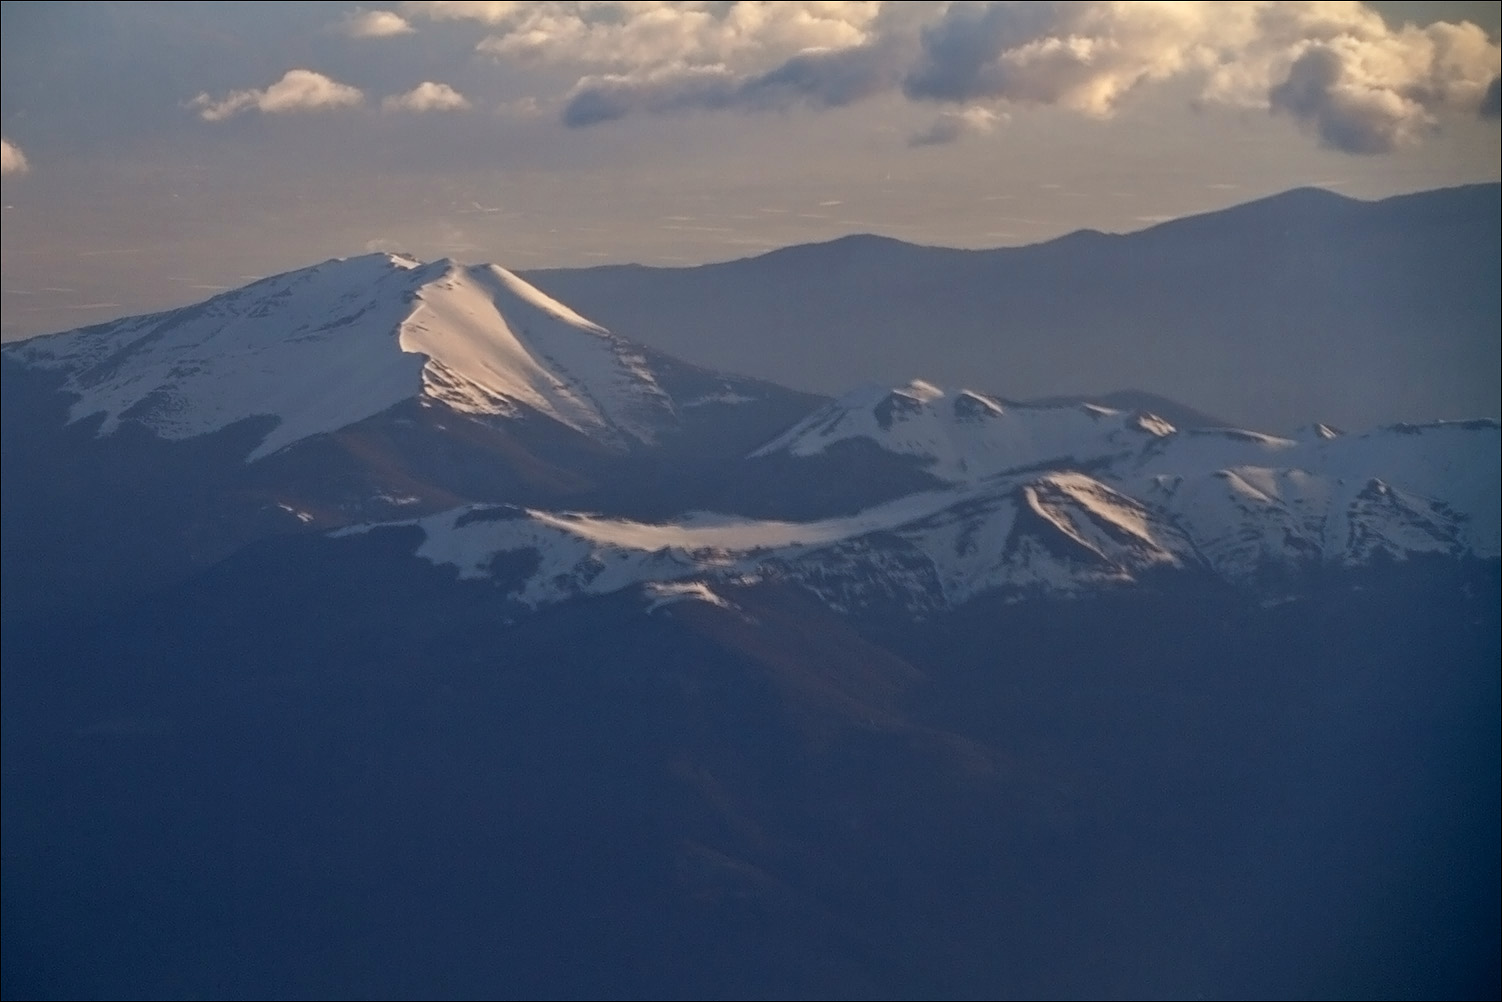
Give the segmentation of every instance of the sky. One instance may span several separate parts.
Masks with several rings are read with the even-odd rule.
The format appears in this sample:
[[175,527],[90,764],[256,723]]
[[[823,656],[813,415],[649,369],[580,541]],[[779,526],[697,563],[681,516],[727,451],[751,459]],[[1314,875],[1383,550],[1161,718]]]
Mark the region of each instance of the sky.
[[952,247],[1020,246],[1084,227],[1119,233],[1310,184],[1364,199],[1499,178],[1499,3],[1105,3],[607,2],[257,3],[13,3],[0,6],[0,333],[7,340],[190,303],[259,277],[328,259],[385,250],[526,268],[614,263],[694,265],[862,231]]

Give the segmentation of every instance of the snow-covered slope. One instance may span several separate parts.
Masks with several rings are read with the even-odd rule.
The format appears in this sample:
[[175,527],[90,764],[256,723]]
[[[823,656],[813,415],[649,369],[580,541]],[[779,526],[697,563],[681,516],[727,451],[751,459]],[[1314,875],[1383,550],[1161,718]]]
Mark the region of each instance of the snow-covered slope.
[[393,255],[366,255],[274,276],[196,306],[7,345],[5,353],[25,364],[60,371],[73,395],[72,420],[103,414],[102,433],[111,433],[123,420],[137,420],[165,438],[186,438],[214,431],[246,418],[269,415],[277,422],[248,459],[257,459],[313,435],[338,430],[416,396],[431,399],[467,413],[509,415],[531,410],[611,445],[650,441],[675,419],[673,406],[634,345],[589,322],[504,269],[492,265],[464,266],[446,260],[428,264]]
[[[1291,440],[1238,432],[1179,435],[1154,423],[1149,447],[1101,459],[1094,472],[1080,472],[1070,460],[1044,471],[1058,440],[1047,439],[1031,465],[1024,449],[1013,453],[1018,471],[905,497],[848,517],[796,524],[699,513],[671,523],[650,524],[595,515],[479,505],[415,521],[425,535],[417,554],[469,578],[495,577],[522,605],[534,606],[641,585],[681,584],[681,597],[727,602],[724,589],[770,577],[799,582],[841,609],[896,607],[919,614],[956,605],[989,590],[1057,594],[1131,583],[1156,572],[1199,571],[1239,586],[1258,587],[1270,571],[1283,583],[1317,567],[1350,568],[1422,554],[1485,558],[1499,557],[1499,425],[1488,421],[1384,429],[1364,435]],[[1136,419],[1104,414],[1083,417],[1106,426],[1105,441],[1127,441]],[[1072,420],[1059,413],[1043,416],[1050,424]]]
[[423,284],[417,291],[418,308],[399,327],[401,348],[428,356],[423,372],[423,393],[457,409],[474,413],[506,413],[516,404],[524,404],[575,429],[610,442],[623,433],[641,442],[652,442],[658,430],[673,420],[672,404],[655,379],[638,349],[550,298],[503,268],[488,265],[471,267],[450,266],[441,277]]
[[972,483],[1005,471],[1050,462],[1089,463],[1138,453],[1153,439],[1173,433],[1173,426],[1149,414],[1131,415],[1092,405],[1038,408],[1005,406],[997,399],[969,390],[947,391],[920,380],[897,388],[867,386],[832,402],[754,453],[763,457],[781,454],[803,457],[815,456],[842,442],[865,438],[888,452],[918,458],[930,474],[949,483]]
[[[269,278],[193,307],[8,345],[5,360],[54,374],[71,396],[70,420],[98,417],[102,436],[132,421],[167,439],[190,439],[254,417],[269,418],[248,462],[415,401],[467,415],[554,422],[613,450],[692,440],[701,451],[679,467],[671,448],[633,454],[635,480],[612,467],[600,476],[621,490],[593,496],[613,514],[562,513],[520,507],[512,479],[451,493],[443,484],[480,482],[439,470],[417,524],[425,534],[419,555],[470,577],[496,577],[526,607],[646,585],[659,602],[727,600],[715,591],[765,577],[799,581],[841,609],[894,605],[917,613],[950,607],[991,589],[1055,593],[1127,584],[1159,572],[1203,572],[1237,584],[1289,579],[1313,567],[1350,567],[1420,554],[1493,558],[1502,553],[1498,423],[1492,421],[1395,426],[1350,436],[1317,424],[1286,438],[1233,429],[1177,429],[1158,416],[1091,405],[1027,406],[920,382],[860,390],[819,408],[768,442],[809,399],[779,405],[731,436],[720,434],[759,392],[750,382],[703,372],[617,337],[501,268],[370,254]],[[329,512],[323,526],[387,516],[366,497],[408,477],[406,466],[429,449],[461,471],[512,455],[505,449],[450,453],[446,414],[425,435],[373,455],[383,474],[372,487],[304,490],[309,463],[290,462],[269,503],[294,512],[283,498],[307,495]],[[621,517],[624,511],[656,515],[754,492],[769,485],[747,508],[767,519],[698,513],[655,524]],[[549,475],[547,450],[579,445],[575,436],[540,434],[523,458]],[[781,487],[810,487],[806,515],[856,512],[809,522],[786,517],[800,496]],[[643,484],[656,491],[653,504],[629,507]],[[461,499],[490,502],[431,514]]]
[[1358,435],[1344,435],[1322,424],[1310,425],[1289,438],[1230,428],[1180,430],[1151,412],[1128,413],[1090,404],[1055,406],[1010,405],[971,390],[949,391],[918,381],[896,388],[867,387],[832,401],[752,455],[815,458],[840,443],[861,439],[892,455],[913,458],[936,479],[955,486],[977,485],[1000,476],[1042,469],[1074,469],[1138,494],[1157,478],[1194,478],[1238,468],[1291,469],[1362,483],[1375,475],[1424,496],[1457,496],[1468,511],[1498,497],[1496,463],[1476,454],[1477,435],[1495,431],[1495,422],[1439,422],[1423,425],[1397,425]]

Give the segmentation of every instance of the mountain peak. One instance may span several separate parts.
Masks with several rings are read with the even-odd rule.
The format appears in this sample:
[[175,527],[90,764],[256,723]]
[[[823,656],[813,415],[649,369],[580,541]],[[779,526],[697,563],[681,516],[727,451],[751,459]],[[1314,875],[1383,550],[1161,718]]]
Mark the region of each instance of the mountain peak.
[[111,433],[124,421],[139,422],[165,438],[189,438],[259,415],[277,419],[248,460],[260,458],[310,436],[335,431],[416,396],[435,400],[463,413],[513,416],[530,409],[615,448],[652,440],[656,427],[673,419],[672,407],[635,348],[498,265],[463,265],[447,259],[427,264],[405,255],[380,253],[333,260],[261,280],[197,305],[7,345],[4,352],[25,364],[60,372],[73,395],[72,421],[102,414],[101,434]]
[[543,293],[513,273],[496,265],[450,265],[440,279],[423,285],[415,292],[419,306],[399,324],[402,349],[428,356],[423,375],[423,393],[467,414],[511,414],[521,404],[593,437],[618,445],[626,437],[649,443],[655,426],[672,417],[671,406],[634,346]]
[[1141,450],[1147,443],[1178,434],[1173,424],[1145,411],[1130,413],[1097,405],[1073,402],[1056,406],[1005,405],[999,400],[972,390],[946,390],[919,379],[897,387],[866,386],[830,403],[755,453],[758,457],[780,454],[805,457],[817,455],[845,440],[866,439],[888,452],[918,458],[928,473],[950,483],[971,482],[1044,460],[1062,460],[1081,464]]

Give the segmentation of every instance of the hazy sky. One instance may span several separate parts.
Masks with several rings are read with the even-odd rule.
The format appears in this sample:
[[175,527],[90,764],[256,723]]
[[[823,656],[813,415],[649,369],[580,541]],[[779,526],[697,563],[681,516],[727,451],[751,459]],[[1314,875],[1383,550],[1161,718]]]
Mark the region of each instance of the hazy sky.
[[5,4],[0,11],[0,122],[3,126],[2,326],[5,339],[191,302],[258,276],[379,248],[494,262],[516,268],[613,262],[700,263],[861,231],[966,248],[1029,243],[1085,226],[1117,232],[1311,183],[1363,198],[1498,178],[1498,3],[432,3],[394,4]]

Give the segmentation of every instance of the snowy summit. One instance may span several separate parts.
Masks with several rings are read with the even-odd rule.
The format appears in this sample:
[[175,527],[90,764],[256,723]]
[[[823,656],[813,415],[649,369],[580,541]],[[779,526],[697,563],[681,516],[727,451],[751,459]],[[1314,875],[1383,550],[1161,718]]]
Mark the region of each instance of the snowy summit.
[[62,371],[66,390],[78,396],[70,414],[74,421],[103,413],[102,433],[112,432],[124,418],[139,421],[165,438],[191,438],[258,415],[274,417],[278,422],[247,459],[255,460],[311,436],[338,430],[415,396],[437,401],[464,413],[509,415],[533,410],[613,447],[652,442],[656,429],[672,419],[672,406],[634,346],[580,316],[501,267],[440,261],[425,265],[404,256],[380,254],[332,261],[259,281],[198,305],[30,340],[5,349],[27,365]]

